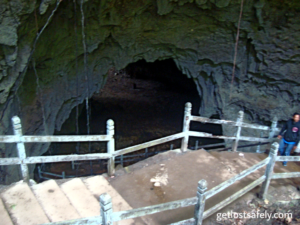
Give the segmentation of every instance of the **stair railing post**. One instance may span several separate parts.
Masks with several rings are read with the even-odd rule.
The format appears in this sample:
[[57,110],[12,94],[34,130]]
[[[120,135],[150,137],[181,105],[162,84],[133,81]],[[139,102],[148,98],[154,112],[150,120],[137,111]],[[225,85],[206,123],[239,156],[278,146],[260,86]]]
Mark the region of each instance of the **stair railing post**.
[[111,137],[107,144],[107,150],[110,155],[110,157],[108,161],[107,167],[108,173],[109,176],[113,176],[115,172],[115,157],[113,155],[115,151],[115,146],[114,133],[115,135],[114,126],[114,121],[110,119],[110,120],[107,121],[107,135],[111,136]]
[[296,149],[295,148],[294,152],[299,153],[300,151],[300,142],[299,142]]
[[123,168],[124,163],[123,162],[124,155],[121,155],[120,158],[121,165]]
[[279,145],[278,143],[274,142],[271,147],[269,155],[270,160],[269,161],[266,168],[265,173],[266,178],[261,187],[260,194],[259,192],[259,197],[263,199],[264,200],[266,199],[269,185],[272,177],[274,166],[275,164],[278,151]]
[[103,193],[105,194],[100,195],[100,213],[102,220],[102,225],[112,225],[113,223],[112,213],[113,213],[112,205],[112,201],[110,195],[107,194],[107,193]]
[[238,144],[241,132],[241,125],[243,121],[244,113],[243,111],[239,111],[238,117],[237,120],[237,129],[236,138],[234,142],[232,147],[232,151],[235,152],[237,151]]
[[198,182],[197,195],[197,203],[195,206],[194,216],[195,222],[194,224],[197,225],[201,225],[203,220],[203,215],[205,206],[206,196],[205,192],[207,189],[207,181],[203,179]]
[[[259,142],[257,146],[256,152],[258,153],[262,152],[260,151],[261,147],[261,142]],[[261,131],[260,134],[260,138],[263,138],[263,131]]]
[[41,169],[39,165],[38,168],[38,172],[39,178],[43,178],[42,175]]
[[20,118],[18,116],[14,116],[12,119],[14,134],[16,136],[17,148],[18,152],[18,156],[22,162],[20,164],[23,180],[27,182],[29,179],[29,175],[28,168],[27,164],[23,163],[23,160],[26,159],[26,152],[24,143],[22,140],[22,135],[23,137],[22,131],[22,127]]
[[192,104],[189,102],[188,101],[185,105],[184,117],[183,122],[183,131],[185,134],[186,135],[182,138],[181,147],[181,152],[186,152],[187,150],[188,143],[189,139],[189,131],[191,118],[191,114]]
[[198,140],[196,140],[195,145],[195,150],[198,150]]
[[270,130],[268,139],[272,139],[274,136],[278,121],[277,117],[275,116],[272,122]]

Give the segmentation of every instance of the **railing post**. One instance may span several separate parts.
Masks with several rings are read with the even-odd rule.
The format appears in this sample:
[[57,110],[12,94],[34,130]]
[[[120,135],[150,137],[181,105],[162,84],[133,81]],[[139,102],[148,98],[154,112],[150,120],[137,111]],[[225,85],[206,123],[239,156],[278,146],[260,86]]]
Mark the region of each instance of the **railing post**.
[[120,158],[121,165],[123,168],[123,161],[124,155],[121,155]]
[[181,147],[181,152],[186,152],[187,150],[188,143],[189,139],[189,130],[191,118],[191,114],[192,104],[189,102],[188,101],[185,105],[184,117],[183,122],[183,131],[185,134],[186,135],[182,138]]
[[107,135],[110,135],[111,137],[107,144],[107,150],[110,155],[111,155],[108,161],[107,167],[108,173],[109,176],[113,176],[115,172],[115,157],[113,155],[115,151],[115,146],[114,133],[115,135],[114,126],[114,121],[110,119],[110,120],[107,121]]
[[271,147],[269,155],[270,160],[268,164],[267,165],[265,172],[265,176],[266,176],[265,180],[262,185],[259,195],[259,197],[265,200],[266,198],[267,193],[271,178],[272,178],[273,170],[276,160],[278,150],[279,146],[279,144],[275,142],[274,142]]
[[[260,151],[261,147],[261,142],[259,142],[257,146],[256,152],[258,153],[262,152]],[[261,131],[260,134],[260,138],[263,138],[263,131]]]
[[[14,134],[16,137],[18,141],[17,146],[18,153],[18,157],[23,161],[25,158],[26,160],[26,154],[24,142],[22,142],[22,130],[21,121],[19,117],[18,116],[14,116],[12,119]],[[21,166],[21,171],[23,179],[23,180],[27,182],[29,179],[29,175],[28,168],[27,164],[21,163],[20,168]]]
[[195,223],[193,224],[197,225],[201,225],[202,224],[203,216],[205,205],[206,197],[205,192],[207,189],[207,181],[203,179],[198,182],[197,195],[197,203],[195,207],[194,215]]
[[300,151],[300,142],[299,142],[296,149],[294,151],[295,153],[299,153]]
[[113,213],[111,197],[107,193],[103,193],[105,194],[100,195],[100,212],[102,219],[102,225],[111,225],[113,224],[112,217],[112,213]]
[[43,178],[42,175],[41,169],[39,165],[38,168],[38,172],[39,178]]
[[232,149],[233,152],[236,152],[237,150],[239,140],[241,132],[241,126],[240,126],[243,121],[244,113],[243,111],[239,111],[238,117],[237,120],[237,128],[236,139],[233,144]]
[[276,130],[278,120],[276,116],[275,116],[272,122],[272,124],[270,130],[268,139],[272,139],[273,138],[275,133],[275,128]]

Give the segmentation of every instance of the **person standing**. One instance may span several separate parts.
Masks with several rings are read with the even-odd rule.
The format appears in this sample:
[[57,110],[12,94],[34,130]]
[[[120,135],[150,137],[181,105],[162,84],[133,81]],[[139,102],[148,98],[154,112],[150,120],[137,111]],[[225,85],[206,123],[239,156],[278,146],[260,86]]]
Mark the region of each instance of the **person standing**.
[[[289,156],[291,151],[293,147],[297,146],[298,143],[300,139],[300,114],[298,113],[293,113],[293,118],[288,120],[281,130],[278,136],[278,139],[281,139],[279,146],[279,152],[281,156]],[[287,162],[285,161],[284,160],[283,165],[283,166],[287,166]]]

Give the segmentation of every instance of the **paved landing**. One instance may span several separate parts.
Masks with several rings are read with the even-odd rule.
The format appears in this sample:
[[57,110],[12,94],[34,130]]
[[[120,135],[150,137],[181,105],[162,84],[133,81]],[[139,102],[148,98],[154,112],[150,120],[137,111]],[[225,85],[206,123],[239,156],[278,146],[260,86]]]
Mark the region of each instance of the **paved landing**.
[[[160,154],[126,168],[117,171],[115,177],[108,180],[111,184],[133,208],[137,208],[188,198],[196,196],[197,184],[199,180],[204,179],[208,182],[208,190],[212,188],[256,164],[266,158],[267,154],[220,152],[207,152],[203,150],[193,151],[189,151],[186,153],[181,153],[177,150]],[[193,217],[194,210],[194,206],[168,211],[147,216],[143,219],[150,224],[168,224]],[[209,199],[206,203],[206,209],[208,209],[236,192],[264,174],[265,166],[252,174],[235,183],[218,194]],[[294,171],[292,168],[295,164],[299,171],[300,167],[294,163],[289,163],[287,167],[283,167],[279,161],[274,168],[275,172],[283,172]],[[161,180],[166,179],[168,182],[156,188],[150,180],[159,176]],[[272,181],[272,183],[278,182],[282,182],[282,179]]]
[[[236,174],[229,170],[215,157],[203,150],[184,153],[180,153],[177,151],[172,151],[154,156],[144,161],[131,166],[127,170],[117,171],[115,178],[109,179],[112,185],[133,208],[142,207],[177,200],[188,198],[196,196],[197,186],[199,180],[206,179],[208,183],[208,188],[211,188],[230,178]],[[167,224],[185,219],[192,218],[194,211],[194,206],[175,210],[167,211],[149,216],[145,218],[150,224]],[[155,187],[150,180],[156,176],[167,179],[167,185],[162,184],[160,187]],[[208,202],[208,206],[212,205]]]

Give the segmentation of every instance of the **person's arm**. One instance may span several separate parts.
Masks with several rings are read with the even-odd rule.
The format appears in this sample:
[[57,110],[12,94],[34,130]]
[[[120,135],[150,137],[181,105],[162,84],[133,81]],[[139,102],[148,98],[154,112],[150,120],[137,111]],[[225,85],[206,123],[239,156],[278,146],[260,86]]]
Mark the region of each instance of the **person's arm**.
[[286,125],[284,125],[279,133],[278,137],[279,139],[283,137],[282,136],[284,132],[287,128],[287,123],[284,124]]
[[300,140],[300,127],[298,127],[297,138],[295,145],[296,146],[297,146]]

